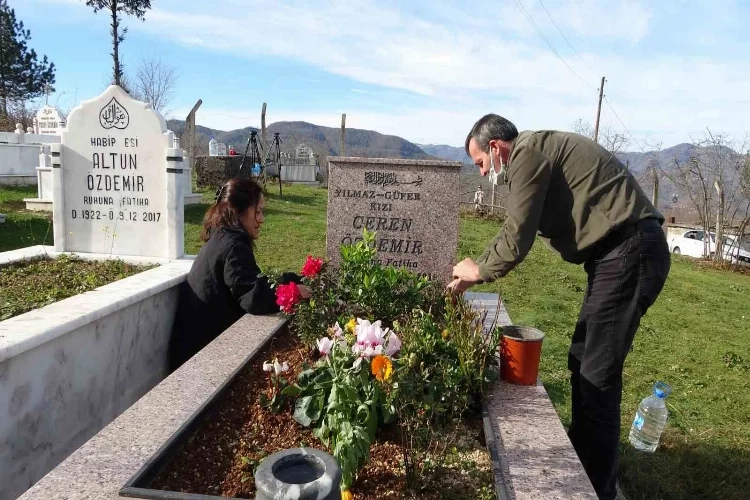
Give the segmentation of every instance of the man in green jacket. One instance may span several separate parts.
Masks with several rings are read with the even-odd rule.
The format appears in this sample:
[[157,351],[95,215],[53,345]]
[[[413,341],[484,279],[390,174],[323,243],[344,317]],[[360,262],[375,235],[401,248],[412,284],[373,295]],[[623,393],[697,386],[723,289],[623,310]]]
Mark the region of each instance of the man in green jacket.
[[490,113],[477,121],[466,138],[466,150],[484,177],[489,173],[508,185],[507,216],[503,227],[476,261],[468,258],[455,265],[450,289],[461,293],[475,284],[493,281],[504,276],[524,259],[538,236],[565,261],[583,265],[588,275],[588,284],[568,355],[568,366],[571,371],[572,419],[568,434],[599,497],[607,500],[616,498],[616,487],[623,365],[642,317],[661,292],[670,269],[670,255],[662,226],[664,218],[651,203],[634,178],[616,157],[593,141],[577,134],[557,131],[525,131],[519,134],[512,122]]

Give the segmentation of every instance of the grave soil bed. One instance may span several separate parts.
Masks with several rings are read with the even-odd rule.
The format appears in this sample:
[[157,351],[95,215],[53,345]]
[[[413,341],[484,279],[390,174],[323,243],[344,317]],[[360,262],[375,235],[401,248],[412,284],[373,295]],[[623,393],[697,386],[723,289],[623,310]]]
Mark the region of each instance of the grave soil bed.
[[10,318],[64,299],[85,292],[144,271],[155,266],[131,265],[118,260],[102,261],[88,261],[69,256],[62,256],[55,259],[48,258],[11,264],[0,268],[0,322]]
[[[259,406],[260,391],[271,393],[272,384],[262,368],[263,361],[275,358],[289,362],[288,380],[295,381],[304,361],[311,363],[312,354],[285,328],[263,348],[242,370],[207,412],[198,426],[154,479],[148,487],[157,490],[238,498],[253,498],[255,493],[254,470],[266,456],[281,450],[302,446],[317,448],[331,453],[313,434],[311,430],[300,425],[292,417],[293,408],[287,407],[277,414]],[[392,499],[396,498],[489,500],[495,498],[491,461],[485,445],[481,417],[463,421],[458,440],[452,448],[444,467],[427,490],[414,494],[407,491],[397,423],[379,430],[376,442],[372,445],[370,460],[360,472],[351,489],[355,499]]]

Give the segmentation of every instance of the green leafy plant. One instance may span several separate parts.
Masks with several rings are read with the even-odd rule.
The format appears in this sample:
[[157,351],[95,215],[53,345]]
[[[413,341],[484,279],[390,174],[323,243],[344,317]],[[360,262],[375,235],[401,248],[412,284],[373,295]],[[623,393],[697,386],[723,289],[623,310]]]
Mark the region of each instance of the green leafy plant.
[[461,298],[448,295],[444,297],[445,304],[439,316],[421,310],[415,311],[402,327],[398,325],[403,340],[401,357],[394,375],[396,388],[391,395],[390,402],[398,418],[408,485],[415,490],[423,488],[440,470],[447,457],[447,450],[455,441],[460,421],[469,411],[478,412],[482,395],[489,384],[495,378],[497,349],[500,337],[494,333],[485,335],[483,325],[484,317]]
[[377,258],[374,233],[364,230],[361,242],[341,247],[341,261],[336,269],[308,256],[303,272],[303,282],[311,291],[311,300],[296,302],[285,296],[292,331],[309,347],[317,350],[321,358],[312,366],[305,366],[294,384],[281,390],[281,396],[296,398],[293,418],[302,425],[313,428],[313,434],[329,448],[342,469],[342,491],[348,491],[358,471],[366,462],[379,425],[398,419],[408,481],[415,490],[426,483],[431,475],[440,471],[450,445],[455,441],[461,420],[469,411],[476,411],[483,392],[494,377],[494,362],[499,340],[497,333],[484,334],[484,318],[461,298],[446,292],[441,284],[430,281],[407,269],[383,265]]
[[275,413],[279,413],[286,403],[287,396],[294,394],[294,391],[290,389],[287,379],[282,375],[290,370],[287,362],[280,363],[278,359],[274,359],[273,363],[269,361],[263,362],[263,369],[268,375],[272,382],[272,392],[271,397],[264,393],[259,394],[259,402],[261,407],[269,409]]
[[318,273],[311,277],[305,277],[302,282],[311,290],[311,300],[297,302],[291,315],[290,328],[307,346],[312,347],[320,336],[322,324],[328,326],[338,322],[344,324],[354,317],[377,319],[390,326],[397,320],[406,316],[415,308],[430,307],[442,289],[441,285],[420,277],[407,269],[382,265],[378,259],[375,244],[375,233],[365,230],[361,241],[340,247],[341,261],[337,269],[324,264]]
[[[389,422],[393,417],[385,398],[381,383],[387,383],[391,375],[373,374],[373,368],[385,362],[389,367],[392,362],[379,352],[384,352],[384,346],[399,341],[394,335],[380,329],[380,323],[373,324],[361,319],[357,326],[360,330],[357,344],[351,345],[345,338],[341,329],[333,329],[333,338],[325,337],[318,340],[318,348],[322,356],[315,366],[304,370],[299,376],[295,385],[289,387],[288,394],[297,397],[294,415],[295,420],[306,427],[314,426],[314,435],[330,448],[334,457],[342,469],[342,489],[347,490],[351,485],[358,470],[369,458],[369,448],[375,437],[378,422]],[[374,332],[384,343],[376,345],[365,338],[365,332]]]
[[341,258],[338,287],[340,295],[345,302],[359,306],[366,317],[377,317],[385,323],[390,324],[401,316],[409,313],[412,309],[421,306],[424,298],[423,291],[429,286],[430,282],[405,268],[382,265],[376,258],[375,238],[376,234],[365,229],[362,236],[362,240],[352,245],[342,246],[340,250]]
[[309,301],[302,301],[297,304],[290,322],[290,330],[297,335],[306,346],[313,347],[316,341],[324,332],[325,326],[334,324],[347,309],[346,304],[340,300],[335,280],[336,276],[326,265],[316,277],[303,279],[305,285],[310,289],[311,297]]

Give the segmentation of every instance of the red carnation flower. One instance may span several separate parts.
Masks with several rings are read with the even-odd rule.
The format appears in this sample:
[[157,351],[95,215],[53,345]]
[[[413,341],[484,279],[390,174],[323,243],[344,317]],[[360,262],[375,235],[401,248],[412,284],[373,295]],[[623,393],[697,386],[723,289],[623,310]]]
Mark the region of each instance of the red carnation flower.
[[323,259],[319,258],[314,258],[310,255],[308,255],[305,263],[302,269],[301,274],[306,277],[311,278],[317,275],[320,271],[322,267],[323,263]]
[[292,313],[295,304],[299,302],[301,298],[301,294],[296,284],[294,282],[284,285],[278,285],[276,289],[276,302],[285,313]]

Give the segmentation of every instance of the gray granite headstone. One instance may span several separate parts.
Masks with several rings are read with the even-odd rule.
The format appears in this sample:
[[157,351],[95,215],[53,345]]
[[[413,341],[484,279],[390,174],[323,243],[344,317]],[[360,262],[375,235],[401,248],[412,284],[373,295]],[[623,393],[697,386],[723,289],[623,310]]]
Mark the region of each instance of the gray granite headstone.
[[378,257],[383,264],[406,268],[417,273],[442,282],[448,282],[457,253],[461,162],[372,158],[329,157],[327,233],[327,256],[335,267],[340,259],[339,247],[361,240],[363,228],[376,232],[376,245]]

